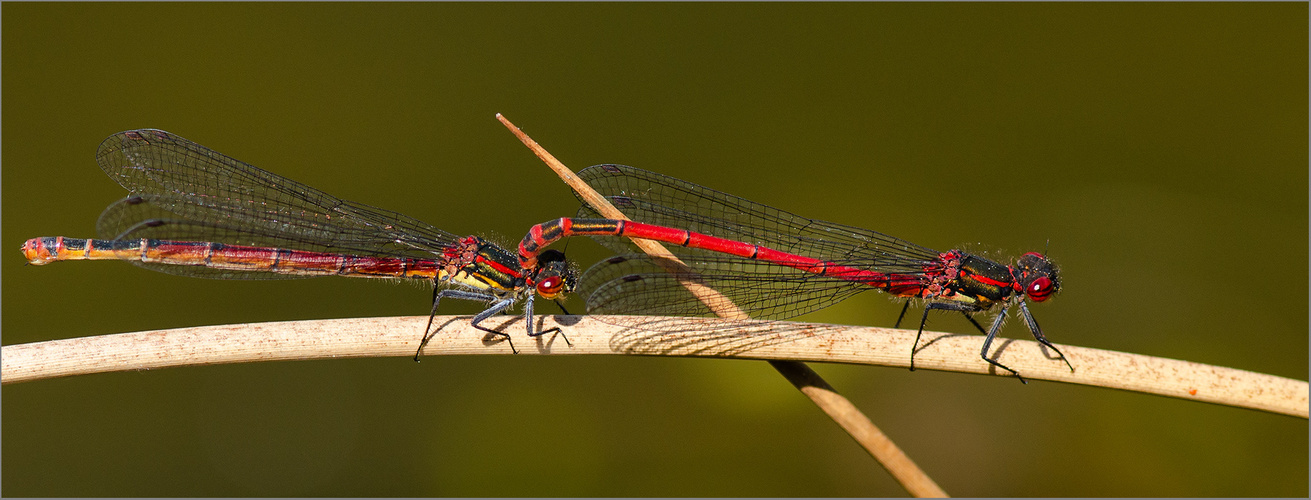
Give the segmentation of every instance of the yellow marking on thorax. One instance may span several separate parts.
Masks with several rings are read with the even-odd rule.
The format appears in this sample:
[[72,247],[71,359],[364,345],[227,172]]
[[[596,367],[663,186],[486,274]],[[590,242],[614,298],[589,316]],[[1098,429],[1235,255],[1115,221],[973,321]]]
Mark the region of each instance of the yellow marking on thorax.
[[950,298],[951,301],[974,305],[981,302],[982,297],[976,297],[972,296],[962,293],[955,293]]
[[480,290],[488,290],[498,292],[508,292],[513,290],[506,288],[493,280],[489,280],[461,269],[452,275],[443,270],[438,272],[438,279],[441,281],[447,281],[462,284]]

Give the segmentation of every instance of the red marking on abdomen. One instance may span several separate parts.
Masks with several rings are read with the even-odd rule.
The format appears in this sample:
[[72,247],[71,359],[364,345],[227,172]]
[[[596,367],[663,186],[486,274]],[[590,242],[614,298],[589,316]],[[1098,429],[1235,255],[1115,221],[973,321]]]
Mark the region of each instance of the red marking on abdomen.
[[582,219],[576,222],[567,217],[534,226],[519,245],[520,264],[529,269],[536,264],[536,251],[565,237],[609,235],[641,238],[727,254],[793,268],[806,272],[860,283],[901,296],[918,296],[924,287],[917,277],[904,275],[894,276],[870,270],[840,265],[819,259],[786,252],[766,247],[685,230],[630,221]]
[[343,275],[377,276],[382,277],[408,277],[412,275],[407,269],[409,259],[348,256],[343,256],[343,261],[338,274]]
[[622,221],[617,226],[619,235],[648,239],[676,244],[685,247],[694,233],[684,230],[629,221]]
[[780,251],[769,247],[757,246],[756,259],[769,262],[777,263],[805,271],[817,274],[821,274],[826,272],[831,264],[822,260]]
[[367,277],[412,278],[432,279],[437,275],[438,264],[433,260],[392,257],[374,257],[261,247],[219,244],[210,242],[156,240],[145,239],[117,241],[55,237],[29,240],[23,247],[24,254],[34,265],[63,260],[117,260],[251,272],[266,272],[309,276],[332,275]]
[[762,248],[758,246],[743,242],[705,235],[700,233],[688,232],[686,247],[704,249],[728,254],[751,259],[759,259],[758,251]]

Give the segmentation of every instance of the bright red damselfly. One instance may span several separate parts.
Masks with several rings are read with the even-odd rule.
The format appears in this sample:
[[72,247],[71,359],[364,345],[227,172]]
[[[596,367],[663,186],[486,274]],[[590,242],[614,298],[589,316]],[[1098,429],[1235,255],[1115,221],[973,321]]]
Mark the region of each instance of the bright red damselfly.
[[574,288],[575,272],[559,251],[544,256],[542,265],[523,273],[513,252],[476,236],[460,237],[403,214],[337,198],[313,188],[260,169],[170,133],[149,128],[113,134],[102,142],[95,157],[104,172],[130,192],[129,196],[107,207],[97,222],[98,239],[47,237],[29,239],[21,249],[31,265],[41,265],[60,260],[125,260],[146,268],[175,275],[220,279],[273,279],[330,276],[431,280],[434,285],[431,315],[414,359],[435,333],[430,331],[441,298],[488,302],[489,307],[472,318],[472,326],[505,339],[517,353],[509,335],[479,325],[483,321],[522,301],[529,336],[560,332],[559,327],[533,332],[533,294],[552,300]]
[[[619,208],[631,221],[599,219],[597,213],[584,205],[576,218],[562,218],[534,226],[519,245],[519,260],[525,271],[538,267],[539,250],[559,239],[576,235],[637,237],[678,245],[670,250],[695,271],[699,281],[723,294],[753,318],[786,319],[835,304],[854,294],[874,288],[907,299],[896,325],[900,324],[912,300],[921,299],[927,304],[911,354],[911,367],[930,310],[959,311],[986,336],[980,355],[984,360],[1025,380],[1018,372],[988,357],[989,346],[998,334],[1009,309],[1016,306],[1037,341],[1056,352],[1073,372],[1073,364],[1044,336],[1026,303],[1046,301],[1061,288],[1056,268],[1044,255],[1030,251],[1009,266],[959,250],[940,252],[870,230],[807,218],[657,173],[620,165],[597,165],[576,174]],[[592,314],[710,315],[712,311],[682,285],[686,277],[672,273],[648,256],[634,254],[623,239],[597,238],[601,243],[624,255],[601,262],[584,273],[579,287]],[[986,331],[971,315],[999,307],[1000,311]]]

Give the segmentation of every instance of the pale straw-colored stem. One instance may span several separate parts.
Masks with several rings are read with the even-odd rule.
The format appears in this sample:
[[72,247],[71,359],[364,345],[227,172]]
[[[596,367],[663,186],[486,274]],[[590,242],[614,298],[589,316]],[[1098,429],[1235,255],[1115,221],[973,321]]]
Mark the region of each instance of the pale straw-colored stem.
[[[907,491],[917,497],[948,497],[946,493],[862,413],[844,397],[839,394],[809,367],[797,362],[774,361],[770,364],[783,375],[845,430],[900,482]],[[633,242],[644,252],[653,257],[656,263],[678,278],[686,288],[720,318],[735,320],[747,319],[748,315],[729,299],[705,284],[698,274],[675,256],[659,242],[634,238]],[[605,198],[580,179],[566,166],[498,112],[496,117],[580,196],[585,202],[606,218],[624,220],[629,219]]]
[[[748,315],[739,308],[732,301],[704,283],[696,273],[660,243],[652,240],[633,238],[634,244],[647,254],[654,257],[653,261],[675,276],[679,277],[681,283],[695,296],[719,317],[727,319],[749,319]],[[627,216],[620,211],[604,197],[580,179],[566,166],[502,115],[498,113],[496,117],[590,206],[594,208],[606,219],[629,220]]]
[[[418,316],[296,321],[212,326],[94,336],[4,346],[0,353],[0,382],[6,384],[85,374],[243,362],[369,357],[412,357],[428,317]],[[543,329],[561,325],[573,346],[567,346],[559,336],[548,335],[535,339],[515,339],[522,355],[645,355],[842,363],[907,368],[915,330],[909,330],[793,322],[633,316],[542,316]],[[1305,381],[1186,361],[1066,345],[1057,345],[1079,368],[1072,374],[1058,358],[1045,356],[1035,340],[1004,340],[997,349],[1000,361],[1034,379],[1108,388],[1258,410],[1304,418],[1308,417],[1308,385]],[[1013,377],[981,360],[978,354],[985,337],[925,331],[916,360],[917,369]],[[505,342],[470,326],[468,316],[437,316],[434,325],[442,328],[425,349],[425,355],[511,355]],[[485,326],[509,332],[521,332],[522,317],[502,316],[488,321]]]

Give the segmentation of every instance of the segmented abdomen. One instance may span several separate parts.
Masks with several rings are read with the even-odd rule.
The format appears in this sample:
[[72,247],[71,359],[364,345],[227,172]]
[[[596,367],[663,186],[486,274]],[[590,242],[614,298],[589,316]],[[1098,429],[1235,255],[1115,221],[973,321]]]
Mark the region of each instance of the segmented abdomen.
[[393,257],[376,257],[262,247],[231,245],[209,242],[157,240],[149,239],[115,240],[79,239],[60,237],[31,238],[21,248],[30,264],[40,265],[63,260],[121,260],[157,264],[249,272],[267,272],[280,274],[306,276],[341,276],[432,279],[438,275],[438,263],[434,260]]

